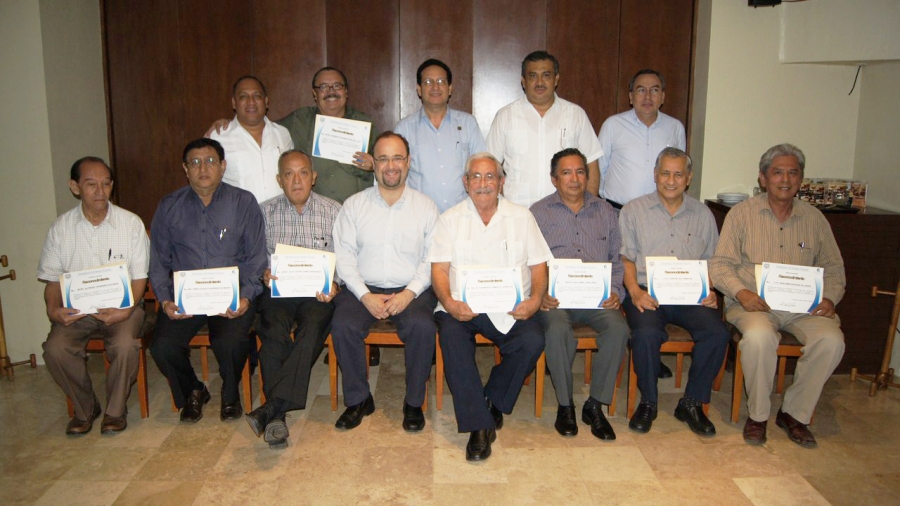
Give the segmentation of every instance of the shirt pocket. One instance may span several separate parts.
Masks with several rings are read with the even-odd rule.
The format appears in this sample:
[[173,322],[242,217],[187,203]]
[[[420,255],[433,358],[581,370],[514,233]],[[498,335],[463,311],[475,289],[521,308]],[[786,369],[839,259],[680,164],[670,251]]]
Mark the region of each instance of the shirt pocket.
[[528,150],[528,137],[526,129],[513,129],[508,132],[506,139],[506,150],[514,156],[523,156],[527,154]]
[[559,130],[560,148],[564,149],[577,147],[576,142],[576,136],[572,129],[563,128]]

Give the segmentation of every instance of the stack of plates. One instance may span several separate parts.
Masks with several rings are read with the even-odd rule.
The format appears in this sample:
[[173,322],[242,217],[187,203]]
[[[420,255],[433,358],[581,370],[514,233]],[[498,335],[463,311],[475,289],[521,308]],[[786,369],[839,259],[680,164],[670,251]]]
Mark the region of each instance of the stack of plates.
[[745,193],[719,193],[717,196],[718,199],[724,203],[729,204],[736,204],[745,200],[750,197]]

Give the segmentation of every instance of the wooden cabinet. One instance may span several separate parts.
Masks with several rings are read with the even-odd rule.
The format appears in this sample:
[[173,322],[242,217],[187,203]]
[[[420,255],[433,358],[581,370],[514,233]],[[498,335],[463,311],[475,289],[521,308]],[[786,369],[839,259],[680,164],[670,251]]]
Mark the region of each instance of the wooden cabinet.
[[[856,214],[824,213],[830,224],[844,261],[847,281],[846,292],[842,300],[836,308],[841,320],[846,342],[846,352],[836,371],[845,374],[853,367],[859,368],[860,372],[869,373],[879,371],[894,299],[887,297],[871,298],[872,285],[892,291],[896,288],[900,272],[900,214],[875,208],[868,208]],[[706,204],[712,211],[720,231],[726,215],[731,206],[716,200],[707,200]]]

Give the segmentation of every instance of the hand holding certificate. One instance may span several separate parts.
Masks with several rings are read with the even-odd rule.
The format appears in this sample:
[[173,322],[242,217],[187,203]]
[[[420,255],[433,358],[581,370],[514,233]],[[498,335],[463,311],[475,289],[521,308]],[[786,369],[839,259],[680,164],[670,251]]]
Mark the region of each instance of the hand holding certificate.
[[178,313],[188,315],[204,315],[211,316],[225,314],[229,308],[235,312],[239,309],[240,288],[238,266],[229,267],[186,271],[178,271],[174,272],[175,296],[175,303],[178,307]]
[[646,257],[647,279],[647,292],[657,300],[660,305],[700,305],[710,292],[706,260],[678,260],[667,257]]
[[352,164],[355,152],[367,152],[368,144],[372,123],[348,119],[317,115],[315,125],[312,156],[330,159],[347,164]]
[[64,307],[78,310],[84,314],[96,314],[101,308],[125,308],[130,307],[134,304],[134,300],[126,262],[119,262],[100,267],[67,273],[60,276],[60,284]]
[[584,263],[579,259],[554,259],[549,261],[549,273],[550,277],[549,290],[549,295],[559,301],[559,308],[574,309],[594,309],[601,308],[602,302],[610,297],[611,273],[612,263]]
[[334,253],[276,244],[276,252],[271,258],[271,274],[274,278],[271,283],[271,293],[273,298],[290,297],[316,297],[317,292],[327,296],[331,294],[336,260]]
[[814,267],[772,263],[763,263],[761,267],[757,269],[757,284],[758,294],[772,310],[777,310],[795,313],[811,313],[822,301],[824,269],[820,267]]
[[507,313],[513,310],[522,300],[522,287],[521,274],[518,267],[461,267],[457,272],[457,285],[462,301],[468,305],[473,313]]

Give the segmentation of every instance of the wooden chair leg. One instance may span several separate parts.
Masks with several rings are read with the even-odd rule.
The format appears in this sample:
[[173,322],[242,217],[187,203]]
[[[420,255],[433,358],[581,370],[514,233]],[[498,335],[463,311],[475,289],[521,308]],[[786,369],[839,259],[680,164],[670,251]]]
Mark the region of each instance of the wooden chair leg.
[[681,388],[684,358],[684,353],[676,353],[676,361],[675,384],[675,388]]
[[436,400],[437,410],[442,410],[443,400],[444,378],[444,367],[442,350],[440,346],[439,337],[436,336],[436,346],[435,350],[436,356],[435,372],[436,394]]
[[67,406],[67,410],[69,418],[73,418],[74,416],[74,407],[73,403],[70,398],[66,397]]
[[495,364],[495,365],[499,364],[502,360],[502,355],[501,355],[499,347],[498,348],[495,344],[494,348]]
[[709,403],[704,403],[703,405],[702,403],[702,408],[704,415],[708,416],[709,412]]
[[741,359],[741,352],[739,346],[736,346],[734,372],[734,377],[732,401],[732,407],[731,420],[733,423],[737,423],[739,419],[739,414],[743,392],[743,375]]
[[338,379],[337,375],[338,369],[336,354],[334,351],[334,347],[331,334],[329,335],[326,342],[328,346],[329,370],[329,381],[330,387],[331,407],[332,411],[336,411],[338,406],[338,395],[337,391],[338,383]]
[[148,383],[146,365],[146,355],[144,346],[143,345],[139,351],[139,364],[137,381],[138,393],[140,407],[141,417],[144,418],[149,418],[149,400]]
[[584,381],[585,385],[590,385],[592,378],[592,358],[593,350],[587,349],[589,350],[585,350],[585,356],[584,360],[585,362],[585,366]]
[[371,354],[370,345],[366,344],[365,347],[365,354],[366,374],[366,378],[368,381],[369,377],[369,367]]
[[635,408],[637,389],[637,377],[634,369],[633,358],[633,353],[629,351],[629,379],[627,396],[626,417],[630,420],[634,412]]
[[776,393],[780,395],[783,394],[784,388],[784,383],[786,371],[786,364],[787,358],[783,356],[778,357],[778,369],[777,374]]
[[542,414],[542,406],[543,402],[544,386],[546,367],[546,355],[542,352],[536,364],[535,377],[535,383],[536,387],[535,392],[535,417],[540,418]]

